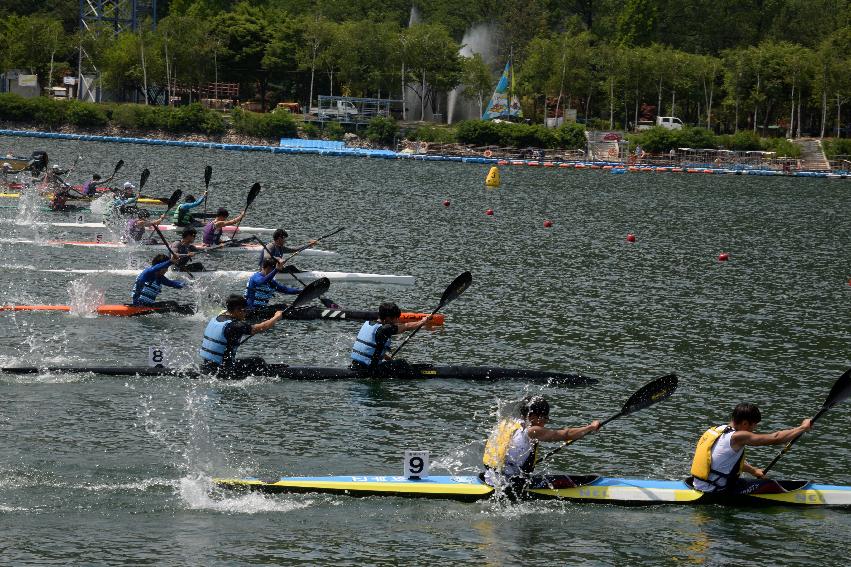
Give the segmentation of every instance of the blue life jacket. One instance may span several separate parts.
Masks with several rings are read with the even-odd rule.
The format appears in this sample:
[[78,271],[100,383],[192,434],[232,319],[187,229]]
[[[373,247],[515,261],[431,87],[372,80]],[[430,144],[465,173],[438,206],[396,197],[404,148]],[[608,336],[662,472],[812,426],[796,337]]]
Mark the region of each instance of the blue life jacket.
[[384,362],[384,354],[390,350],[391,341],[389,337],[383,345],[376,345],[375,338],[377,332],[382,325],[380,322],[375,322],[367,321],[362,326],[356,338],[351,355],[352,360],[368,366]]
[[[251,308],[265,307],[274,296],[276,292],[275,288],[273,288],[270,282],[252,286],[253,275],[247,282],[244,296],[248,301],[250,309]],[[253,298],[249,296],[253,291]]]
[[158,295],[161,293],[162,287],[158,277],[146,282],[141,281],[141,273],[135,284],[133,294],[134,304],[149,305],[155,303]]
[[[224,362],[225,356],[228,352],[228,343],[224,333],[226,328],[232,321],[230,318],[224,321],[218,321],[218,316],[210,320],[205,329],[202,344],[199,353],[200,357],[206,361],[221,365]],[[230,349],[228,358],[231,360],[235,359],[238,345],[234,344]]]

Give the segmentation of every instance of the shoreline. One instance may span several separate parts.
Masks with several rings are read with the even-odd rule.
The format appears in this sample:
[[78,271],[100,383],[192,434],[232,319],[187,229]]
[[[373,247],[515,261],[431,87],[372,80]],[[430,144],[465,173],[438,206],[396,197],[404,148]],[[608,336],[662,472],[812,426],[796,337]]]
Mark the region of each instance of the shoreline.
[[228,133],[215,139],[198,134],[188,134],[171,137],[156,138],[151,135],[171,136],[163,131],[133,131],[137,136],[127,136],[130,131],[114,128],[104,128],[94,129],[98,134],[65,127],[53,132],[6,127],[9,123],[0,123],[0,136],[121,143],[216,149],[232,151],[257,151],[275,154],[309,154],[338,157],[362,157],[392,159],[409,159],[423,161],[447,161],[498,166],[524,166],[554,169],[598,169],[614,174],[639,172],[743,175],[851,179],[851,172],[832,172],[799,170],[788,172],[772,169],[749,168],[744,166],[716,167],[711,164],[655,165],[638,163],[630,164],[620,161],[586,160],[545,160],[432,154],[372,148],[372,144],[365,143],[361,146],[349,146],[348,143],[303,139],[291,146],[272,145],[273,141]]

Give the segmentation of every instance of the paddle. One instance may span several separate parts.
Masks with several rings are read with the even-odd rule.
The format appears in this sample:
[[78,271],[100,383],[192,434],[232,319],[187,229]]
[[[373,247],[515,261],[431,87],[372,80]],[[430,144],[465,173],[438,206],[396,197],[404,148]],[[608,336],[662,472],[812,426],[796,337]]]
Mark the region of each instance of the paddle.
[[[316,280],[307,285],[295,298],[292,303],[287,308],[282,311],[286,314],[297,308],[309,303],[313,301],[325,293],[330,288],[330,279],[322,277]],[[253,335],[250,335],[239,344],[243,344]]]
[[235,240],[230,240],[221,244],[209,247],[203,248],[198,249],[194,254],[199,254],[212,252],[224,248],[233,247],[241,245],[251,241],[255,239],[255,236],[252,236],[241,239]]
[[[626,416],[646,408],[671,396],[677,387],[678,381],[678,377],[674,374],[669,374],[656,379],[644,385],[631,396],[626,402],[620,412],[608,418],[601,423],[601,427],[618,418]],[[575,440],[570,440],[565,442],[559,447],[549,452],[537,462],[542,463],[566,447],[572,444]]]
[[309,243],[302,246],[296,248],[295,251],[282,261],[283,264],[285,264],[291,259],[305,250],[313,247],[319,242],[324,239],[334,235],[346,229],[342,227],[331,232],[321,236],[318,238],[313,240]]
[[208,194],[209,190],[209,186],[212,174],[212,166],[208,165],[205,167],[204,178],[205,188],[204,211],[204,218],[206,218],[207,212],[207,203],[209,199],[209,195]]
[[[813,424],[825,413],[834,406],[843,401],[851,396],[851,369],[849,369],[835,382],[821,408],[811,419]],[[767,474],[770,469],[776,464],[778,460],[790,450],[792,446],[803,434],[801,434],[788,441],[781,451],[767,466],[763,468],[763,473]]]
[[[245,206],[242,212],[243,216],[261,191],[261,187],[259,182],[255,182],[250,189],[248,193]],[[239,226],[243,219],[241,218],[236,224],[233,234],[231,236],[230,240],[234,239],[239,229]]]
[[[341,309],[341,307],[333,301],[324,297],[319,297],[320,302],[327,308],[332,309]],[[275,257],[263,241],[258,238],[255,234],[252,238],[258,242],[270,256],[270,257],[275,258]],[[308,285],[295,275],[295,270],[292,271],[287,271],[295,280],[304,286]]]
[[[437,313],[441,308],[461,295],[469,286],[472,282],[472,276],[470,272],[466,271],[458,276],[445,290],[437,307],[431,312],[430,317]],[[411,333],[395,350],[390,356],[391,359],[395,357],[402,348],[422,327],[417,327]]]
[[105,180],[102,182],[105,183],[111,181],[117,174],[119,170],[123,167],[124,163],[125,163],[123,159],[120,159],[116,164],[113,173]]

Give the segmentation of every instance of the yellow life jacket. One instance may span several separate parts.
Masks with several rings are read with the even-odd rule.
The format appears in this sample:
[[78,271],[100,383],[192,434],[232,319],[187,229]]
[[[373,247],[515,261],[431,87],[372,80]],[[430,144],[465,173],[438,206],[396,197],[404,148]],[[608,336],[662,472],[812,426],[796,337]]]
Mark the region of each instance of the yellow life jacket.
[[[711,458],[713,449],[722,435],[734,429],[728,425],[722,425],[708,429],[701,437],[697,444],[691,468],[691,475],[696,478],[714,485],[719,488],[732,486],[730,481],[740,476],[744,466],[745,458],[745,451],[743,450],[742,454],[737,463],[728,474],[712,468]],[[719,486],[716,482],[722,478],[727,478],[726,485]],[[711,474],[718,475],[719,478],[710,481]]]
[[[522,429],[524,425],[522,421],[513,418],[502,420],[497,426],[496,431],[491,434],[486,443],[484,452],[483,461],[484,465],[489,468],[500,472],[504,471],[507,453],[512,440],[516,432]],[[538,445],[536,441],[531,441],[531,451],[528,457],[524,463],[519,464],[520,470],[525,473],[531,473],[537,461],[537,451]]]

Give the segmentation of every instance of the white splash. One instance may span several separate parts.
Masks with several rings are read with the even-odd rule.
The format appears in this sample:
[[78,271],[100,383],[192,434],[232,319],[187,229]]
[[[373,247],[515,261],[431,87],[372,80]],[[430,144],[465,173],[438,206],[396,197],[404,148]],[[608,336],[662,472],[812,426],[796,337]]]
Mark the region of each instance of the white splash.
[[[462,45],[458,55],[469,58],[478,53],[489,68],[493,68],[497,55],[497,46],[496,42],[497,30],[493,25],[484,23],[471,27],[462,38]],[[464,91],[464,87],[457,87],[448,94],[447,107],[447,123],[451,124],[456,120],[480,118],[481,111],[477,101],[459,98]]]
[[97,307],[104,304],[104,292],[96,287],[84,278],[82,279],[72,280],[68,285],[70,313],[74,315],[86,317],[93,317]]

